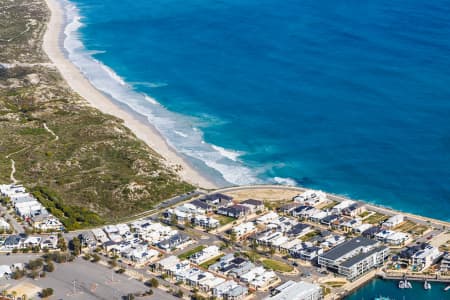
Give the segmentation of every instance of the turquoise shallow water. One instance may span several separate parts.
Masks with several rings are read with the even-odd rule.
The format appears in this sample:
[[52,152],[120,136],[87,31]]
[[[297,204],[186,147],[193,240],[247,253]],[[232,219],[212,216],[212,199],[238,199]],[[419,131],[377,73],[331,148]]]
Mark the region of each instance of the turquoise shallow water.
[[388,0],[373,1],[251,0],[151,0],[116,1],[110,0],[74,0],[64,5],[69,15],[64,45],[70,58],[98,88],[147,117],[179,152],[188,157],[194,165],[221,183],[240,184],[269,182],[303,185],[374,202],[407,211],[450,220],[450,6],[448,1]]
[[376,297],[381,296],[388,297],[392,300],[424,300],[428,299],[437,300],[443,300],[450,299],[450,291],[445,292],[444,289],[447,285],[440,283],[431,283],[432,287],[431,290],[423,290],[423,282],[412,282],[413,289],[406,289],[402,290],[397,288],[397,281],[375,279],[364,286],[351,295],[345,298],[345,300],[372,300]]

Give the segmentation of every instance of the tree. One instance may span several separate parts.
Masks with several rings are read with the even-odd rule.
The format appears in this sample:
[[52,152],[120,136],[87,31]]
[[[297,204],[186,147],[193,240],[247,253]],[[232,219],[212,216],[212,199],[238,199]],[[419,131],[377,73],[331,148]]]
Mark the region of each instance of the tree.
[[67,251],[67,244],[63,236],[59,234],[58,237],[57,248],[58,248],[62,251],[64,252]]
[[175,214],[171,214],[170,221],[171,224],[174,225],[178,225],[178,220],[176,215]]
[[117,260],[113,258],[114,259],[109,260],[108,263],[111,267],[112,268],[116,267],[117,265]]
[[154,288],[158,288],[159,284],[159,282],[156,278],[152,278],[150,281],[150,286]]
[[128,295],[121,297],[125,300],[134,300],[135,298],[136,297],[132,294],[131,293],[127,294]]
[[272,247],[271,246],[269,253],[270,251],[270,255],[273,256],[275,253],[276,252],[274,248]]
[[40,294],[41,297],[44,298],[51,297],[49,296],[53,295],[53,291],[54,292],[52,288],[46,288],[42,290]]
[[39,273],[37,271],[33,270],[29,275],[29,277],[33,278],[31,279],[36,279],[39,275]]
[[237,236],[235,232],[233,231],[231,231],[230,235],[230,239],[233,243],[236,242],[237,238]]
[[54,270],[54,265],[51,261],[49,262],[48,262],[44,269],[46,272],[53,272]]
[[27,265],[28,269],[32,270],[36,270],[42,267],[43,265],[43,260],[39,258],[40,259],[37,259],[29,261]]
[[183,298],[184,293],[183,292],[181,289],[178,289],[178,291],[174,293],[174,296],[179,298]]
[[81,251],[81,242],[79,238],[78,237],[74,237],[70,243],[70,247],[74,255],[76,256],[80,255]]
[[94,262],[94,263],[99,261],[101,259],[99,255],[95,253],[92,255],[92,262]]

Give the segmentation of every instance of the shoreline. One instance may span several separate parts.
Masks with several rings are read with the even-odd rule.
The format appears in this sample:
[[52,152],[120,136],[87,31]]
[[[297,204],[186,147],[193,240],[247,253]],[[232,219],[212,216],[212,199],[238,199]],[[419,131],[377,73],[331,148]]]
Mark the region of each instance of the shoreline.
[[208,189],[214,189],[219,187],[195,169],[178,153],[171,147],[160,133],[153,127],[151,123],[141,118],[137,117],[137,113],[132,112],[115,102],[93,86],[73,63],[68,60],[60,43],[64,28],[64,12],[57,0],[44,0],[50,12],[50,19],[47,25],[43,40],[42,48],[68,85],[75,92],[85,99],[88,104],[106,114],[108,114],[123,120],[125,126],[131,130],[134,134],[156,152],[164,158],[166,165],[172,168],[177,165],[182,166],[182,170],[177,173],[182,179],[198,187]]

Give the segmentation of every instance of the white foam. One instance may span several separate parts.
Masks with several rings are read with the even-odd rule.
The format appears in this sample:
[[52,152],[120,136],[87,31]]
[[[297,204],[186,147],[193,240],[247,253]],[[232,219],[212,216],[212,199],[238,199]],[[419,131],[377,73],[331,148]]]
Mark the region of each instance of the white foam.
[[147,87],[152,88],[157,88],[164,87],[168,86],[168,84],[164,82],[131,82],[132,85],[138,85]]
[[99,67],[103,68],[106,72],[111,78],[112,79],[116,81],[123,86],[127,86],[127,85],[123,78],[121,77],[116,73],[109,67],[103,64],[97,60],[94,60],[101,66]]
[[149,102],[155,105],[159,105],[159,104],[156,100],[152,98],[147,95],[144,94],[144,98]]
[[[257,173],[244,165],[238,160],[242,153],[204,142],[203,132],[197,128],[214,124],[225,122],[214,116],[206,115],[199,120],[193,118],[168,111],[153,98],[147,95],[137,92],[121,77],[109,67],[92,57],[92,51],[86,50],[79,37],[77,30],[83,26],[76,6],[64,0],[67,22],[65,30],[64,47],[68,53],[68,57],[90,81],[94,86],[117,101],[125,104],[138,113],[146,117],[153,126],[159,131],[169,144],[179,152],[202,162],[208,167],[217,170],[227,182],[234,184],[243,184],[260,183],[257,177]],[[157,83],[153,86],[161,86],[163,83]]]
[[233,161],[238,161],[239,155],[240,157],[243,153],[237,151],[229,150],[226,149],[222,147],[215,145],[211,145],[211,147],[217,151],[223,156]]
[[187,135],[180,131],[176,130],[174,130],[174,133],[180,136],[185,138],[188,137]]
[[275,183],[283,185],[293,186],[297,186],[297,182],[293,179],[289,178],[275,177],[273,179]]
[[103,54],[107,52],[103,50],[91,50],[93,51],[88,51],[87,53],[92,56],[98,54]]

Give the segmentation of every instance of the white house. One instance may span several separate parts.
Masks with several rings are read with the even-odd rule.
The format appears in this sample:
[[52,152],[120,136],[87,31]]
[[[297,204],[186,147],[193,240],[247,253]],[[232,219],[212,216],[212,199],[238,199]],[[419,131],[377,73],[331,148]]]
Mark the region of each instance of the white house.
[[240,238],[246,235],[255,231],[256,229],[255,224],[254,226],[253,222],[244,222],[232,228],[232,232],[235,233],[237,238]]
[[383,230],[376,234],[375,233],[375,238],[380,241],[387,243],[391,245],[395,245],[396,246],[404,244],[409,238],[409,235],[405,233],[389,230]]
[[11,228],[10,224],[7,222],[6,221],[4,218],[0,217],[0,230],[5,231],[9,231]]
[[424,249],[417,252],[413,254],[412,258],[411,256],[412,266],[417,269],[416,270],[416,271],[420,271],[427,268],[437,261],[442,255],[438,248],[429,245],[424,248]]
[[332,213],[337,214],[341,214],[343,210],[349,207],[354,204],[355,204],[355,201],[349,200],[344,200],[336,205],[331,209]]
[[194,254],[190,257],[190,261],[196,264],[200,264],[211,259],[220,255],[221,253],[218,247],[214,245],[207,247],[200,251]]
[[108,241],[109,241],[109,238],[108,238],[106,233],[101,229],[99,229],[95,228],[97,229],[92,229],[92,233],[97,241],[98,243],[103,244]]
[[262,288],[269,285],[274,282],[278,280],[278,278],[276,274],[272,271],[265,270],[262,266],[260,266],[252,269],[248,272],[240,276],[240,280],[248,284],[253,287],[257,288]]
[[314,206],[324,202],[327,200],[325,192],[312,190],[307,190],[304,192],[294,197],[293,200],[296,202],[302,203],[302,204]]
[[395,227],[398,225],[404,222],[405,220],[405,219],[404,215],[399,214],[391,217],[382,224],[384,226],[382,227],[391,228]]
[[51,215],[47,215],[49,216],[40,216],[32,218],[33,226],[35,228],[44,231],[57,231],[62,229],[63,225],[58,219]]

